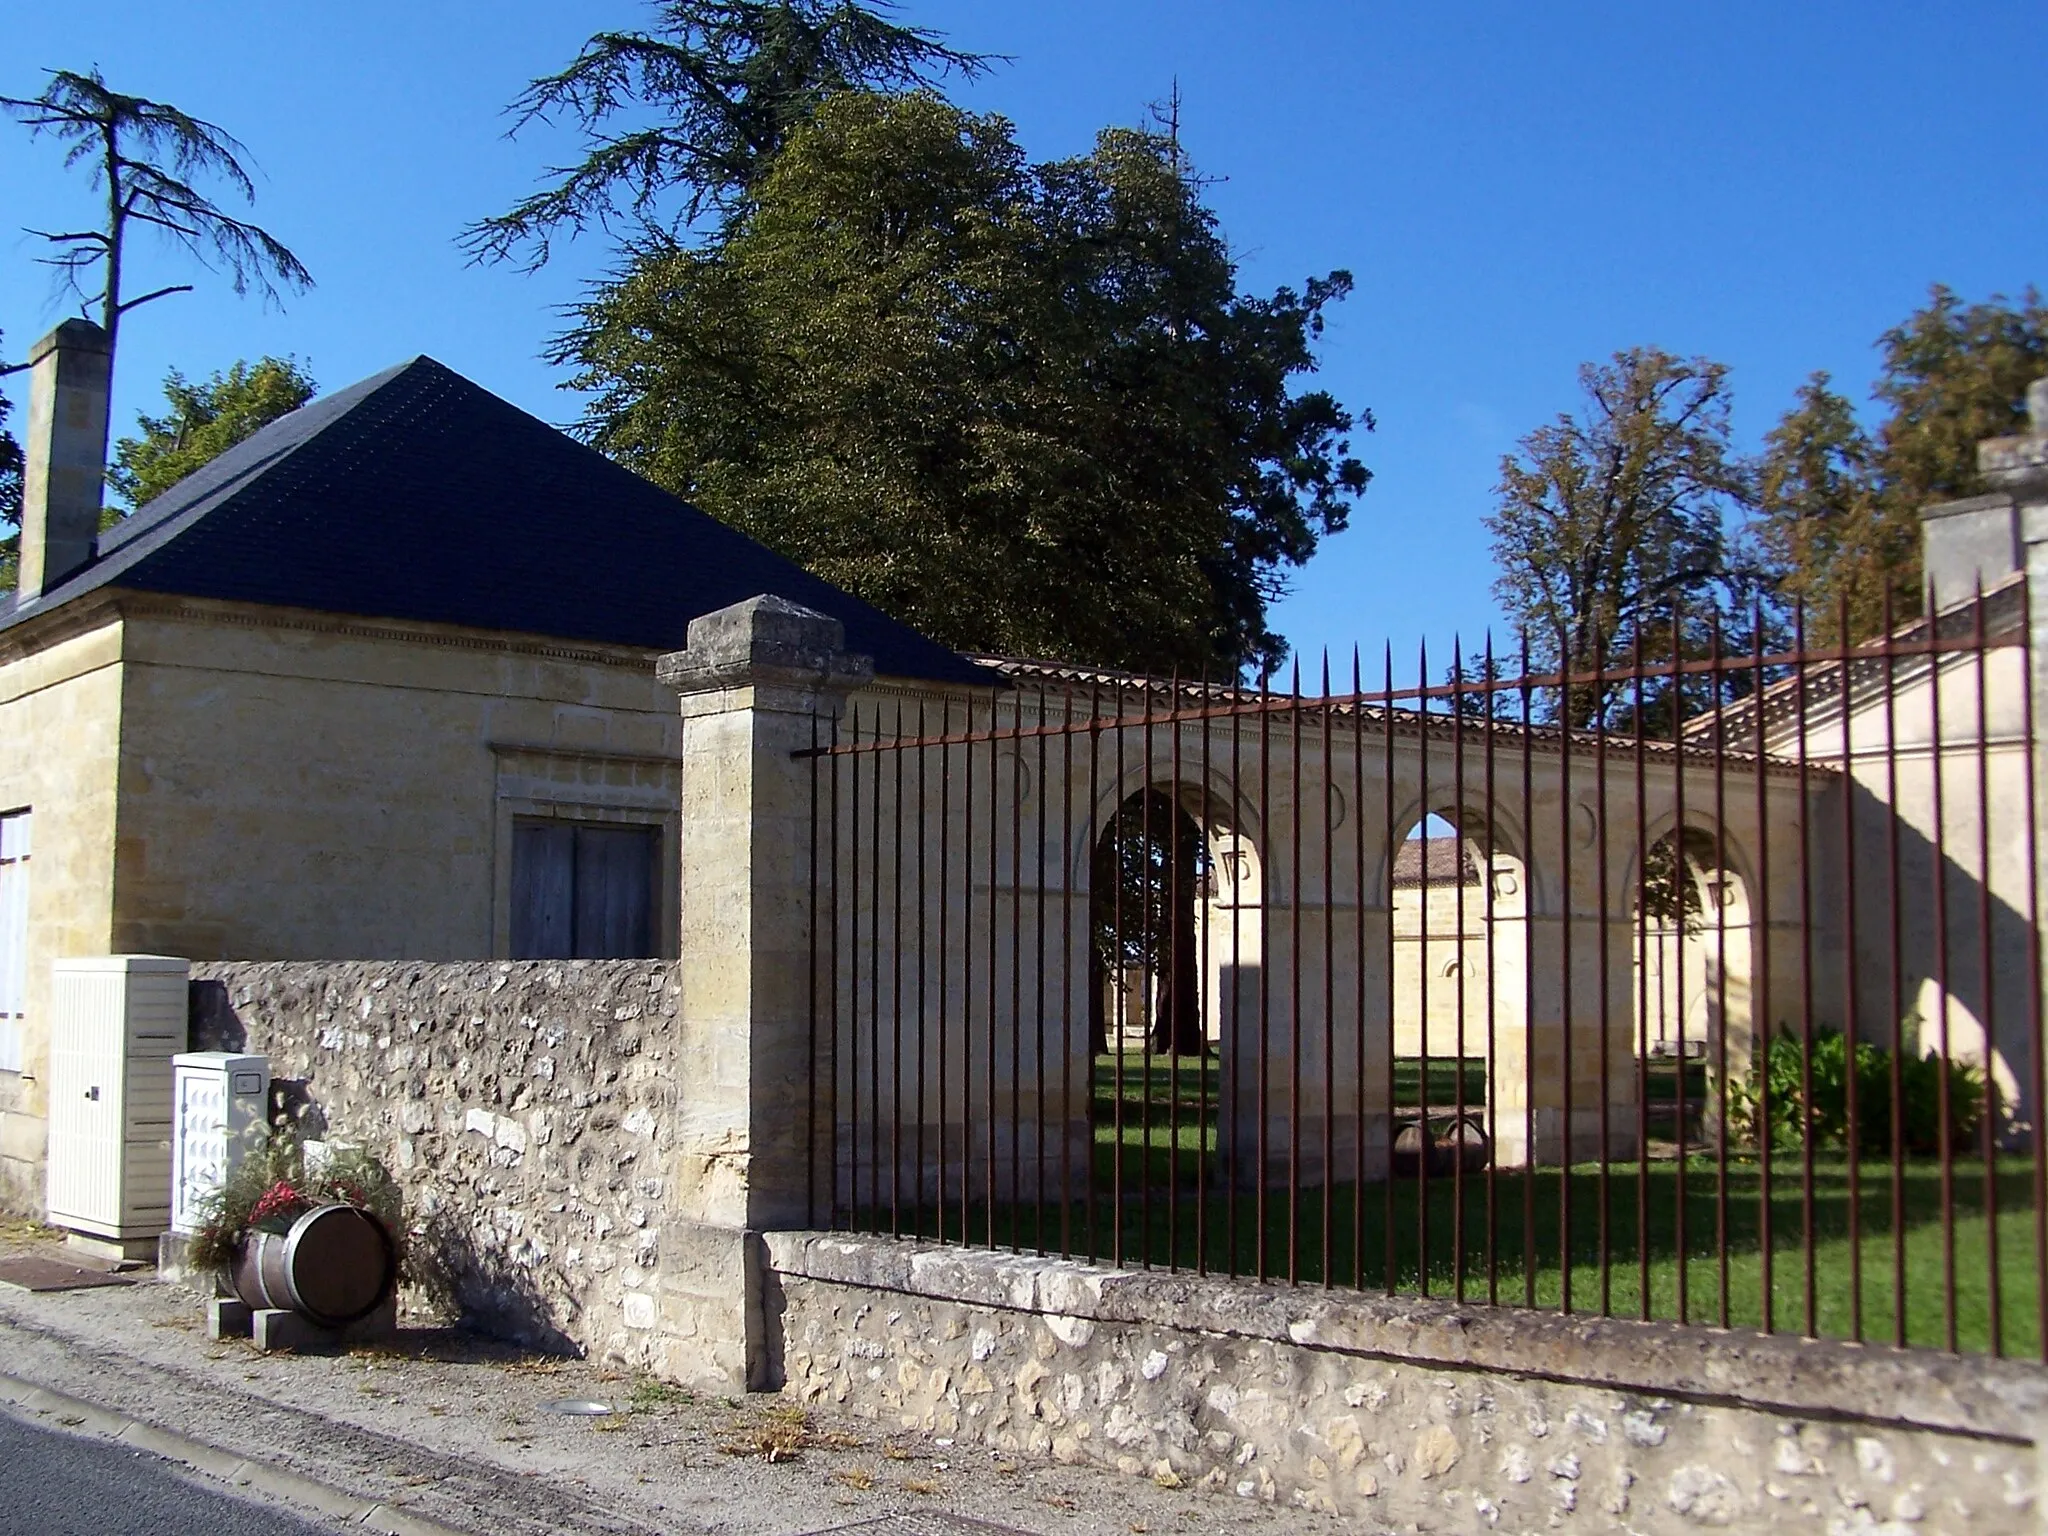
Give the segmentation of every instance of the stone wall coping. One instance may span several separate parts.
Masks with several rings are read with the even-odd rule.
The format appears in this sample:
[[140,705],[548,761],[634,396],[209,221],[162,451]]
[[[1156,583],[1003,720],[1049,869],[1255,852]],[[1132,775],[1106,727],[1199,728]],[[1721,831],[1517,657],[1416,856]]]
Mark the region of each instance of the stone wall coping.
[[2035,1441],[2039,1416],[2048,1409],[2048,1368],[2025,1362],[1532,1310],[1268,1285],[1185,1274],[1115,1270],[1074,1261],[838,1233],[778,1232],[763,1234],[771,1270],[795,1278],[1091,1323],[1168,1327],[1455,1371],[1487,1371],[1700,1402],[1722,1403],[1814,1419],[1878,1422],[2022,1443]]

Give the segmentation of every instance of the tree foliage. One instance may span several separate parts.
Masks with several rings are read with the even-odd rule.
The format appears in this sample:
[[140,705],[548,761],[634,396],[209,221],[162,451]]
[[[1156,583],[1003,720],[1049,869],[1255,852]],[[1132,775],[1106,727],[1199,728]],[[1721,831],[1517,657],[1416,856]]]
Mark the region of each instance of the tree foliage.
[[931,95],[841,92],[792,135],[723,237],[700,248],[638,244],[620,275],[595,289],[557,353],[593,396],[585,427],[601,450],[937,639],[957,647],[1159,670],[1275,665],[1285,646],[1265,623],[1265,607],[1324,534],[1341,529],[1368,473],[1350,451],[1350,434],[1372,426],[1323,391],[1294,391],[1293,380],[1312,369],[1325,309],[1352,286],[1342,271],[1263,298],[1239,293],[1231,257],[1175,142],[1144,130],[1106,130],[1089,156],[1031,165],[1003,119],[969,114]]
[[[1502,462],[1496,509],[1487,520],[1499,573],[1495,590],[1508,614],[1526,630],[1531,663],[1541,670],[1591,671],[1601,662],[1616,666],[1638,640],[1656,660],[1675,647],[1694,655],[1711,646],[1717,621],[1738,617],[1746,573],[1731,558],[1730,527],[1751,497],[1748,473],[1730,438],[1727,369],[1702,357],[1685,361],[1655,348],[1634,348],[1579,370],[1583,409],[1530,432]],[[1610,685],[1571,689],[1557,701],[1555,714],[1580,727],[1633,702]]]
[[745,207],[747,194],[793,133],[828,97],[847,90],[912,90],[953,74],[976,77],[993,61],[949,48],[931,30],[894,24],[878,10],[846,0],[657,0],[655,26],[646,32],[598,32],[564,71],[534,80],[513,104],[513,133],[560,117],[572,122],[584,141],[584,157],[506,213],[482,220],[465,230],[462,243],[479,261],[521,259],[531,268],[546,263],[555,237],[624,218],[641,244],[665,245],[702,220],[724,221]]
[[305,404],[318,390],[312,376],[292,358],[264,357],[253,365],[239,359],[227,371],[195,384],[174,368],[167,375],[163,386],[168,409],[162,416],[139,416],[140,435],[119,440],[108,480],[117,493],[138,508],[263,427]]
[[[141,305],[192,286],[178,283],[128,298],[123,286],[135,228],[153,231],[200,262],[225,271],[237,295],[256,289],[269,301],[278,299],[280,287],[303,291],[313,280],[297,257],[266,230],[230,214],[195,184],[202,177],[218,177],[245,203],[254,202],[254,184],[246,166],[247,148],[224,130],[167,104],[114,92],[96,69],[85,74],[55,69],[41,95],[33,98],[0,97],[0,104],[39,137],[47,134],[67,146],[65,166],[84,169],[105,200],[104,223],[85,230],[32,231],[55,247],[46,260],[85,307],[96,305],[112,351],[123,315]],[[100,287],[89,290],[95,271]]]
[[1896,617],[1909,617],[1921,610],[1920,513],[1930,503],[1977,494],[1984,489],[1976,470],[1977,442],[2023,429],[2026,386],[2048,372],[2048,308],[2031,288],[2014,304],[1999,296],[1968,306],[1948,288],[1936,285],[1927,304],[1879,339],[1881,366],[1871,397],[1889,411],[1873,432],[1865,429],[1825,374],[1815,374],[1767,440],[1761,466],[1758,540],[1786,602],[1806,605],[1808,639],[1833,644],[1846,608],[1852,641],[1867,638],[1881,629],[1888,594]]

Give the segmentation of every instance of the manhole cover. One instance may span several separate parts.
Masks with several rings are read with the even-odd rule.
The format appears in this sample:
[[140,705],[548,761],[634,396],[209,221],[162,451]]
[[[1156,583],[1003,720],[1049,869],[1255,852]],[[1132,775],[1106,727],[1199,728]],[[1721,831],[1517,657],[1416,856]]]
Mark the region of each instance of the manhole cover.
[[908,1512],[805,1533],[804,1536],[1028,1536],[1015,1528],[951,1514]]
[[36,1255],[25,1255],[0,1262],[0,1283],[33,1292],[49,1292],[131,1284],[129,1278],[102,1270],[83,1268],[73,1264]]

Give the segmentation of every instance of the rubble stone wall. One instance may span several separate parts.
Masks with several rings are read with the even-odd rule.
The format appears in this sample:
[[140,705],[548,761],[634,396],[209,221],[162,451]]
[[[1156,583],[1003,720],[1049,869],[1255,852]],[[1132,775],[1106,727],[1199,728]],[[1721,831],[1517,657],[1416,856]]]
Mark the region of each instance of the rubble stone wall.
[[2036,1366],[1414,1300],[1295,1290],[837,1235],[787,1233],[768,1236],[770,1334],[781,1333],[784,1391],[803,1402],[830,1402],[885,1425],[1062,1461],[1104,1464],[1163,1484],[1329,1511],[1399,1530],[1686,1532],[1704,1528],[1821,1533],[2038,1532],[2034,1422],[2048,1400],[2048,1377]]
[[641,1364],[655,1360],[665,1158],[676,1116],[674,1055],[679,991],[673,963],[655,961],[441,963],[375,962],[202,963],[194,966],[192,1048],[249,1050],[270,1057],[275,1103],[312,1137],[364,1147],[383,1159],[404,1188],[415,1281],[406,1294],[410,1310],[458,1315],[523,1342]]

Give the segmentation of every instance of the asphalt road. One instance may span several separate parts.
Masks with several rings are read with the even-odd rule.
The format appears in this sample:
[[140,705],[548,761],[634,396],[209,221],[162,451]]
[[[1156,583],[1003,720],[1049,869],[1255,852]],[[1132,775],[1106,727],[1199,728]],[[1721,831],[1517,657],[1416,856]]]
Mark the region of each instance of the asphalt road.
[[310,1536],[333,1527],[311,1524],[293,1514],[214,1491],[158,1456],[111,1442],[50,1431],[0,1413],[0,1532],[8,1536]]

